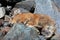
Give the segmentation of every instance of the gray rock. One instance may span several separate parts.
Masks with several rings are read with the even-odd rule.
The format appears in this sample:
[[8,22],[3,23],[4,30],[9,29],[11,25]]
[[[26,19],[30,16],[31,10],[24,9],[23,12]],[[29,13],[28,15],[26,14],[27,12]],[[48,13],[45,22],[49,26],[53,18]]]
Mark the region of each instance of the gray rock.
[[5,8],[4,7],[0,7],[0,18],[2,18],[5,14]]
[[26,0],[5,0],[8,2],[19,2],[24,1]]
[[12,6],[8,6],[7,4],[6,11],[10,11],[12,8]]
[[60,34],[56,34],[55,36],[50,39],[52,40],[60,40]]
[[29,11],[32,7],[35,7],[35,2],[33,1],[24,1],[17,3],[15,6],[15,8],[23,8]]
[[[34,29],[35,28],[30,28],[22,24],[15,24],[12,28],[7,34],[8,35],[4,35],[6,36],[2,39],[5,40],[40,40],[40,38],[38,34]],[[43,38],[43,37],[42,36],[42,38]]]
[[56,1],[58,0],[35,0],[36,4],[35,13],[45,14],[51,16],[51,18],[53,18],[56,22],[56,27],[57,31],[56,29],[56,34],[57,34],[59,35],[55,35],[51,40],[60,40],[60,11],[59,13],[60,9],[59,10],[60,6],[60,0]]
[[[51,18],[53,18],[56,22],[56,27],[57,31],[55,32],[60,33],[60,13],[57,9],[57,11],[53,8],[57,6],[53,6],[52,3],[54,1],[50,0],[35,0],[36,5],[35,12],[36,13],[45,14],[51,16]],[[56,0],[56,1],[57,1],[58,0]],[[59,2],[60,2],[60,1],[59,0]]]
[[0,4],[0,8],[2,6],[1,2]]
[[2,33],[0,30],[0,40],[3,38]]
[[44,36],[40,35],[40,40],[46,40]]
[[20,14],[22,12],[29,12],[29,11],[23,8],[13,8],[10,14],[11,15]]
[[11,13],[12,15],[15,14],[23,12],[30,12],[30,11],[32,7],[35,8],[35,2],[33,1],[24,1],[16,3],[15,7],[12,9]]
[[34,0],[24,0],[27,1],[36,1]]

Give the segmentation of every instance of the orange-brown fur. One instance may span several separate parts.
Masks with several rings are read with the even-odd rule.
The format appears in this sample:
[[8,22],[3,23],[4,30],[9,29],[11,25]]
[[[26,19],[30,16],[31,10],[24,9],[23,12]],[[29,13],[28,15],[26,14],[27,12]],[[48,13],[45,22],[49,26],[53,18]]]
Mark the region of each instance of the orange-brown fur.
[[10,22],[13,23],[18,23],[16,22],[21,23],[27,22],[27,24],[34,26],[34,25],[38,25],[39,24],[44,26],[48,24],[53,25],[55,25],[54,21],[48,16],[43,14],[38,14],[26,13],[21,13],[23,14],[18,14],[13,17]]
[[[52,21],[52,17],[51,19],[48,15],[41,14],[37,14],[27,13],[19,13],[21,14],[17,14],[13,17],[12,18],[10,21],[12,23],[22,23],[29,26],[35,27],[42,28],[42,31],[46,30],[50,32],[52,34],[48,34],[50,35],[48,36],[43,33],[43,35],[47,36],[45,37],[50,37],[55,31],[55,23],[53,19]],[[48,27],[51,27],[53,29],[48,29]]]

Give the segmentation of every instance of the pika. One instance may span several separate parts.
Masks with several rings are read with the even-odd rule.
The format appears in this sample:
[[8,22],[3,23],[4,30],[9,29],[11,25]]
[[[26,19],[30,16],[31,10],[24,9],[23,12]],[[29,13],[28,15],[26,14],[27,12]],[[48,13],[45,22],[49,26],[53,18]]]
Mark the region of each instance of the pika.
[[[56,30],[55,26],[55,22],[50,16],[43,14],[33,14],[28,12],[26,13],[22,13],[14,15],[10,20],[10,23],[13,23],[11,24],[16,23],[22,23],[28,26],[29,27],[34,27],[43,28],[41,30],[41,34],[47,38],[51,37],[52,35]],[[39,28],[39,30],[40,30],[40,29]]]

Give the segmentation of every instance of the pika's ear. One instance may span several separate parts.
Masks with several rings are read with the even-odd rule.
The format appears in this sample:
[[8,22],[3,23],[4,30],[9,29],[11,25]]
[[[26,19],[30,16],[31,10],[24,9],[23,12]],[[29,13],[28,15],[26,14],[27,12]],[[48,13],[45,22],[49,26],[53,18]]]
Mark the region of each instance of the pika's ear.
[[6,15],[5,16],[5,20],[3,21],[10,21],[12,18]]

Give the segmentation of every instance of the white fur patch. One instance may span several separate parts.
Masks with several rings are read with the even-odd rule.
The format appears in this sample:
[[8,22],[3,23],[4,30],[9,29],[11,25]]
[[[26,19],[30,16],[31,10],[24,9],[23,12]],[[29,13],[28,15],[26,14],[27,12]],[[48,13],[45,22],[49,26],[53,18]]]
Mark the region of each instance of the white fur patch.
[[26,24],[28,27],[34,27],[32,25]]

